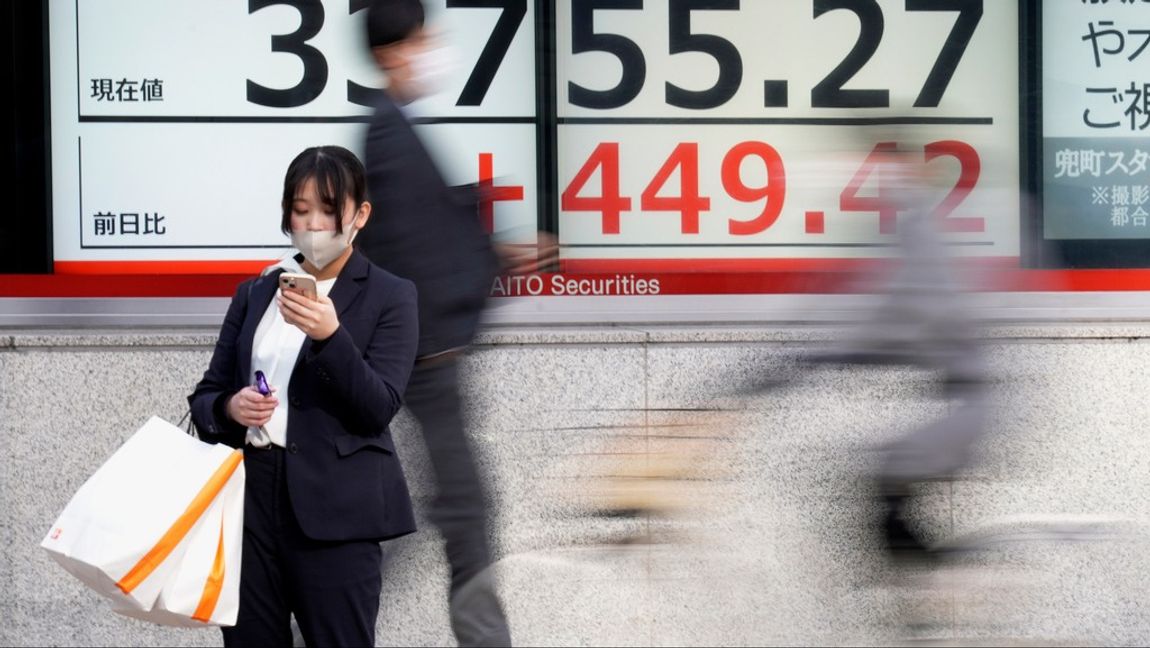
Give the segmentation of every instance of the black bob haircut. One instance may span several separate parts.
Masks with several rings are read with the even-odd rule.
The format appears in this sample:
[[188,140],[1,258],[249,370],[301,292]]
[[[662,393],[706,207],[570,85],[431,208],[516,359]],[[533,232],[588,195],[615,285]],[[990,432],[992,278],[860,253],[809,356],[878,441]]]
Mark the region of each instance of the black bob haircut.
[[309,179],[314,179],[321,201],[336,213],[336,231],[342,233],[343,208],[350,199],[357,209],[366,199],[366,183],[364,166],[355,154],[345,148],[337,146],[319,146],[306,149],[291,162],[285,175],[282,208],[281,230],[290,236],[292,208],[296,196]]
[[425,13],[421,0],[370,0],[366,23],[368,45],[373,48],[390,45],[407,38],[424,25]]

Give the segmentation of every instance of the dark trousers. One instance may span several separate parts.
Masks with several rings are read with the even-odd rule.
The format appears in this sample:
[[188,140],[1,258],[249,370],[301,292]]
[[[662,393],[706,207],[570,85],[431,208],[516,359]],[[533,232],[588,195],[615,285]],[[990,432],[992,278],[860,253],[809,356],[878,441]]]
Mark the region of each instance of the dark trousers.
[[430,516],[444,538],[446,554],[451,570],[450,609],[452,627],[460,646],[510,646],[509,629],[490,574],[491,554],[488,541],[486,501],[472,451],[464,429],[459,383],[458,356],[450,354],[417,363],[405,394],[405,402],[420,424],[437,483],[437,494]]
[[381,587],[381,548],[377,541],[319,542],[305,537],[291,508],[286,486],[283,448],[260,449],[248,446],[244,459],[246,475],[243,549],[238,620],[234,627],[223,628],[224,646],[291,646],[293,641],[290,623],[293,612],[307,646],[314,648],[330,646],[373,646]]

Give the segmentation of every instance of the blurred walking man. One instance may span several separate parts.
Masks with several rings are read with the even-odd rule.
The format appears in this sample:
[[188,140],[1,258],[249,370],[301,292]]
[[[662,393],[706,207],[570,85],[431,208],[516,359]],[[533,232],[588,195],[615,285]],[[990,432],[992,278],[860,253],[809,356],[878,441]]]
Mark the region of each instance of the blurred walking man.
[[459,383],[459,357],[473,338],[499,262],[478,217],[476,195],[466,190],[449,187],[405,116],[403,106],[432,92],[438,52],[424,30],[424,11],[420,0],[372,0],[367,17],[367,34],[373,57],[388,79],[387,89],[379,94],[364,149],[369,191],[375,217],[358,237],[358,246],[373,262],[395,274],[413,281],[418,288],[420,337],[416,363],[404,400],[421,426],[439,489],[430,516],[441,532],[451,570],[449,605],[453,631],[461,646],[508,646],[512,639],[490,572],[491,554],[488,542],[486,504],[481,481],[464,428]]

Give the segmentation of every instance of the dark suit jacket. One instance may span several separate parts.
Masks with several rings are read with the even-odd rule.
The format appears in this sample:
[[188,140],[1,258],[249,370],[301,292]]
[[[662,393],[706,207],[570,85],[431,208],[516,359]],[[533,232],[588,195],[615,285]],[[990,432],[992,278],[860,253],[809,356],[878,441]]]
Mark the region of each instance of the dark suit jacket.
[[[414,362],[417,339],[416,291],[411,283],[383,271],[355,251],[340,274],[330,294],[341,324],[332,337],[319,343],[306,338],[289,384],[286,477],[291,502],[303,533],[316,540],[386,539],[415,531],[414,517],[405,480],[388,425],[399,408]],[[250,382],[253,341],[257,326],[277,291],[278,272],[244,282],[238,289],[227,312],[209,368],[189,399],[193,420],[203,440],[243,448],[247,428],[227,418],[226,400]]]
[[499,266],[487,235],[479,222],[475,192],[448,186],[405,116],[385,92],[379,92],[374,116],[370,124],[364,154],[372,216],[364,230],[357,235],[356,244],[375,264],[397,275],[412,280],[419,291],[420,357],[470,344]]

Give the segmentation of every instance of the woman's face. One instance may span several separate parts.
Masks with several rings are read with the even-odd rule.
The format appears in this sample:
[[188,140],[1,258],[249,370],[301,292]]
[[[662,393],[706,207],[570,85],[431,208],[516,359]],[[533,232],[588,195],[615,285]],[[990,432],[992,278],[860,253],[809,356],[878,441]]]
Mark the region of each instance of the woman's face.
[[[336,231],[336,212],[320,198],[320,190],[316,188],[315,177],[309,177],[296,193],[296,199],[292,200],[291,209],[291,231]],[[354,205],[349,198],[343,212],[344,227],[348,226],[354,217]]]
[[[293,232],[316,231],[336,231],[336,214],[333,208],[322,200],[314,178],[308,178],[297,191],[291,209],[290,225]],[[353,200],[349,197],[345,202],[342,218],[342,230],[345,234],[349,228],[362,229],[366,222],[371,211],[370,204],[365,202],[357,208]]]

